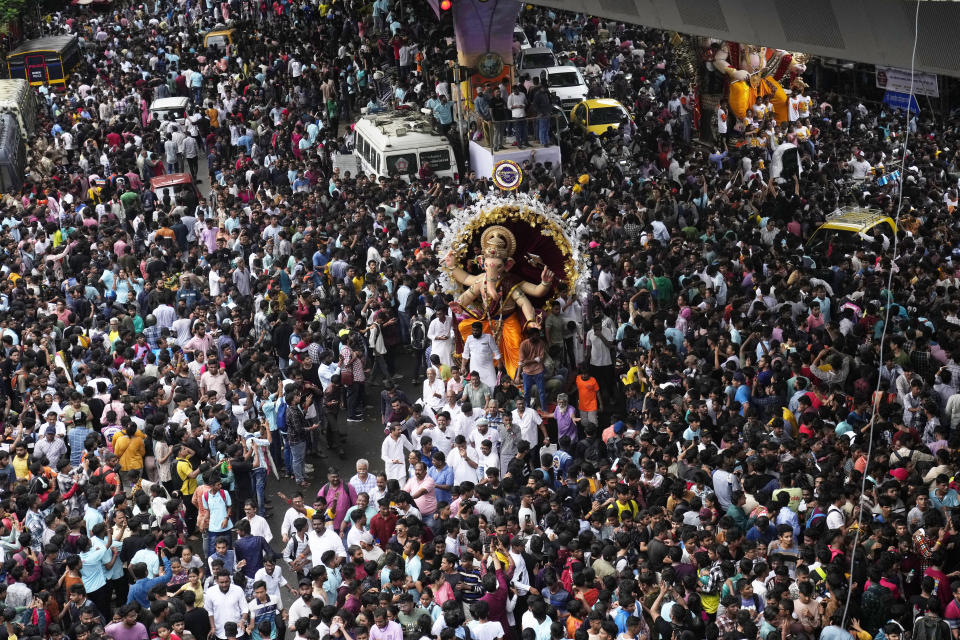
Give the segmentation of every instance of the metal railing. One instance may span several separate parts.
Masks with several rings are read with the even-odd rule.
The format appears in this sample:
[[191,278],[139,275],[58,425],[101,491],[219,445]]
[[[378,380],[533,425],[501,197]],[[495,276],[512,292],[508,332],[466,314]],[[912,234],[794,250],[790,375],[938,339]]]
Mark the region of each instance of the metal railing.
[[[477,141],[480,145],[493,148],[495,141],[499,141],[502,148],[505,137],[516,137],[518,132],[515,126],[520,122],[524,122],[526,144],[540,146],[539,133],[539,126],[540,116],[529,116],[522,118],[514,118],[499,120],[487,120],[476,115],[476,122],[482,134],[482,139]],[[560,116],[552,113],[548,118],[549,122],[548,134],[551,138],[550,144],[555,144],[553,139],[560,128],[557,122]]]

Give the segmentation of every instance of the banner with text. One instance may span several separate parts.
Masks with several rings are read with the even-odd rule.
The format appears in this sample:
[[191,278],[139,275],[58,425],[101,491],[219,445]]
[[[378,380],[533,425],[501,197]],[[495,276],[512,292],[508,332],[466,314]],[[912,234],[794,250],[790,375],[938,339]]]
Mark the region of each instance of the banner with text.
[[884,95],[883,102],[891,107],[904,110],[908,109],[915,113],[919,113],[920,109],[915,96],[910,94],[897,92],[888,90]]
[[[909,69],[905,69],[876,65],[876,87],[909,95],[911,86],[911,75]],[[924,95],[935,98],[939,97],[938,78],[936,74],[915,72],[913,80],[913,95]]]

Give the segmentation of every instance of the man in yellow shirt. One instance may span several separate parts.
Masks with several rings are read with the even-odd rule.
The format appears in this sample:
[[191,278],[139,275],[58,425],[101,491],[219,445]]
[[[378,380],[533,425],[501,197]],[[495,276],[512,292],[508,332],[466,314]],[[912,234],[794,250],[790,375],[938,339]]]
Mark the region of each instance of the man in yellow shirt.
[[29,470],[30,458],[26,444],[19,440],[15,445],[14,450],[14,455],[12,459],[12,464],[16,475],[17,481],[29,477]]
[[176,472],[182,482],[181,491],[186,512],[186,520],[188,528],[188,533],[193,535],[198,517],[197,507],[193,504],[192,498],[197,489],[198,484],[196,478],[201,469],[194,469],[189,459],[194,453],[192,449],[185,445],[180,445],[176,455]]

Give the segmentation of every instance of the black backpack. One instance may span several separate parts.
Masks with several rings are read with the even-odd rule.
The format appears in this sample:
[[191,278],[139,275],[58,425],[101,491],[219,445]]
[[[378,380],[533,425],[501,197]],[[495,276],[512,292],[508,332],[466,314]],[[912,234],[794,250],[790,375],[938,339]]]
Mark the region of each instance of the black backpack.
[[947,640],[950,636],[949,629],[943,630],[946,625],[941,618],[924,615],[915,622],[911,640]]
[[425,348],[426,338],[426,327],[424,321],[418,318],[419,319],[414,320],[410,329],[410,343],[413,348],[418,349]]

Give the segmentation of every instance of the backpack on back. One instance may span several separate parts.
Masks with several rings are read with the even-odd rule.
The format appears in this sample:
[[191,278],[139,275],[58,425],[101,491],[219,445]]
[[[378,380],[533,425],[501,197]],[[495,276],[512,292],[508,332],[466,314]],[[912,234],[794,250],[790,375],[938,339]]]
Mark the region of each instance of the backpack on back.
[[278,407],[276,421],[279,432],[286,433],[286,416],[287,406],[286,401],[282,399]]
[[915,622],[913,631],[912,640],[947,640],[949,634],[945,635],[941,632],[944,622],[939,618],[924,615]]
[[418,319],[412,323],[410,330],[411,342],[411,346],[416,349],[420,349],[425,348],[426,340],[426,331],[425,324],[422,320]]

